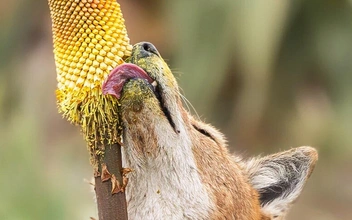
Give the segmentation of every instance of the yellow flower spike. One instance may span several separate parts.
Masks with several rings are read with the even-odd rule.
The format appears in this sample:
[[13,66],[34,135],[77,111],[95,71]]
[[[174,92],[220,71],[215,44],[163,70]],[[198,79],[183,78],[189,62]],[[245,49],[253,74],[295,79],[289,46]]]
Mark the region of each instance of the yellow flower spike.
[[116,109],[117,102],[110,97],[103,96],[101,90],[101,86],[105,78],[112,69],[123,62],[123,58],[131,55],[132,46],[130,45],[119,4],[114,0],[49,0],[49,4],[52,21],[53,41],[57,75],[58,87],[56,94],[58,104],[59,112],[72,123],[80,125],[81,127],[89,148],[93,165],[97,164],[95,152],[102,152],[99,147],[103,141],[108,141],[108,143],[116,143],[120,132],[117,127],[119,121]]

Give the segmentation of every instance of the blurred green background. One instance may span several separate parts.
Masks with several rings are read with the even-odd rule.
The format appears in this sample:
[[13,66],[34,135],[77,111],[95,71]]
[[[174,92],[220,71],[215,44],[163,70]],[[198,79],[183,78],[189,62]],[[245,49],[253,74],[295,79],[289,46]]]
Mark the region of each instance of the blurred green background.
[[[320,158],[316,168],[300,198],[291,211],[287,219],[318,220],[352,219],[352,5],[352,0],[312,0],[308,1],[270,0],[237,1],[233,0],[206,0],[200,1],[178,0],[120,0],[131,42],[149,41],[155,44],[172,68],[185,94],[203,120],[219,128],[228,138],[231,151],[247,156],[271,153],[303,145],[310,145],[318,148]],[[93,177],[85,145],[78,128],[66,122],[57,112],[55,100],[56,76],[52,47],[51,24],[47,2],[35,0],[1,0],[0,9],[0,208],[0,219],[10,220],[45,219],[87,219],[91,216],[97,216],[93,195],[87,182]]]

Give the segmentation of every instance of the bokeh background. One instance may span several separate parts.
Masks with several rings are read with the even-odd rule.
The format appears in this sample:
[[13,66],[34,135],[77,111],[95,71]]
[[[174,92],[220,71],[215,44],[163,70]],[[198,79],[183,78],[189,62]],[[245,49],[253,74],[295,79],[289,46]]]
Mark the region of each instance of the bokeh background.
[[[231,151],[245,156],[262,155],[303,145],[310,145],[318,148],[320,158],[315,170],[297,203],[291,211],[288,219],[318,220],[352,219],[352,16],[352,0],[342,0],[279,0],[255,0],[251,1],[213,0],[194,1],[184,0],[120,0],[131,42],[148,41],[153,42],[171,66],[185,95],[193,105],[201,119],[218,127],[228,138]],[[91,179],[92,173],[85,145],[78,128],[66,122],[57,112],[55,100],[56,76],[52,50],[51,25],[47,1],[29,0],[0,1],[0,219],[8,220],[67,219],[86,219],[97,214],[90,186],[87,182]]]

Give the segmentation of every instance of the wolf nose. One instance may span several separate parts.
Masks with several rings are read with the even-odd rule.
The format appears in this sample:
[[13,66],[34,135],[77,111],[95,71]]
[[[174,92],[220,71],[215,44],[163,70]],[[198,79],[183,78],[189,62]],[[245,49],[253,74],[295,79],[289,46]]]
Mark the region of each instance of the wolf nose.
[[141,47],[140,51],[142,56],[145,57],[149,56],[153,54],[154,54],[160,57],[160,55],[158,51],[154,45],[148,42],[141,42],[140,45],[140,49]]

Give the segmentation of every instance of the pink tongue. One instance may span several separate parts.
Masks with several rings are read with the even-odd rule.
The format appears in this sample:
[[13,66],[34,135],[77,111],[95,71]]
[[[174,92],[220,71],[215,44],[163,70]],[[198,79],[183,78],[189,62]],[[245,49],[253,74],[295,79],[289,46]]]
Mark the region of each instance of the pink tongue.
[[126,81],[127,80],[133,78],[141,78],[146,80],[150,83],[154,82],[153,81],[147,73],[142,69],[136,65],[134,64],[126,63],[120,65],[111,71],[106,80],[103,84],[102,86],[102,90],[104,95],[109,94],[115,96],[116,98],[120,98],[122,89]]

